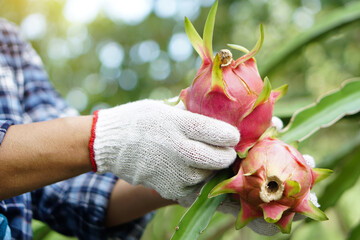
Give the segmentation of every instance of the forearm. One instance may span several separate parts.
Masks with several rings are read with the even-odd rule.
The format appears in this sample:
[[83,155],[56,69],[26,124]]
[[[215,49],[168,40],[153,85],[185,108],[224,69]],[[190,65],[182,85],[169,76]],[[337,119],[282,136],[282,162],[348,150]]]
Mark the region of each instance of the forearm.
[[140,185],[136,186],[130,184],[122,180],[118,180],[118,181],[115,185],[111,195],[108,209],[105,224],[108,227],[110,227],[125,223],[140,217],[156,209],[172,204],[176,204],[176,202],[162,198],[158,193],[151,189],[144,187]]
[[0,170],[1,180],[0,199],[5,199],[39,188],[43,186],[75,176],[92,170],[92,166],[90,160],[88,146],[91,133],[92,120],[92,116],[85,116],[81,117],[64,118],[43,122],[10,126],[0,147],[0,162],[1,166]]

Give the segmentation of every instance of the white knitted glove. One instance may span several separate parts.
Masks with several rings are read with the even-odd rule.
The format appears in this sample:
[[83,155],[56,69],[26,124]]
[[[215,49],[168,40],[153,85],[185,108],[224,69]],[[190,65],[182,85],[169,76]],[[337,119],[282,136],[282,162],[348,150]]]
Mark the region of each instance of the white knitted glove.
[[156,190],[161,196],[167,199],[180,199],[193,193],[201,182],[215,170],[229,167],[236,158],[236,153],[233,147],[239,142],[239,133],[236,128],[224,122],[169,106],[160,101],[148,100],[143,100],[100,111],[95,113],[92,135],[93,145],[90,141],[90,151],[93,146],[92,156],[95,171],[99,173],[111,172],[126,181],[134,185],[140,184]]

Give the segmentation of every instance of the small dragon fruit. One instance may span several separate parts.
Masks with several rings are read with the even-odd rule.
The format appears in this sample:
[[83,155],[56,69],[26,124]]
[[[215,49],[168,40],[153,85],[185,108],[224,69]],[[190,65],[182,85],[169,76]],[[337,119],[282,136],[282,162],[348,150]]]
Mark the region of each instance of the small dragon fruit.
[[238,172],[235,176],[218,184],[210,193],[210,198],[225,193],[233,193],[235,198],[239,198],[241,205],[241,210],[236,221],[236,228],[240,229],[255,218],[264,217],[265,221],[276,224],[283,233],[290,233],[292,220],[296,212],[316,220],[327,220],[327,216],[310,201],[310,190],[316,183],[330,175],[332,171],[327,169],[311,168],[306,162],[301,154],[293,147],[279,140],[272,137],[264,136],[250,149],[246,158],[241,160]]
[[210,11],[206,21],[202,40],[190,21],[186,17],[185,22],[185,30],[194,48],[202,58],[202,65],[198,71],[191,86],[181,91],[179,99],[183,101],[187,110],[215,118],[229,123],[237,127],[241,134],[241,140],[235,148],[240,157],[245,157],[248,150],[271,125],[272,114],[274,102],[286,93],[287,85],[281,87],[272,91],[269,80],[266,77],[263,83],[258,71],[254,57],[261,48],[263,41],[263,29],[261,24],[260,29],[260,37],[253,50],[249,51],[243,47],[232,44],[227,45],[233,48],[247,53],[234,61],[231,53],[228,49],[221,50],[213,58],[212,43],[213,31],[218,2],[217,0]]

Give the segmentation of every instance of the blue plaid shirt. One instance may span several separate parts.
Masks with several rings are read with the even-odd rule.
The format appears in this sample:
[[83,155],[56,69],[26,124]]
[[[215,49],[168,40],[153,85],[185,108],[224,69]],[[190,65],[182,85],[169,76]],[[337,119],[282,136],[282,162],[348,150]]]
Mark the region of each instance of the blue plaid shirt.
[[[43,221],[56,231],[69,236],[76,236],[80,239],[105,239],[109,238],[116,239],[139,239],[147,223],[151,219],[152,213],[130,223],[107,230],[103,225],[110,194],[117,178],[111,174],[98,175],[91,172],[71,179],[67,180],[9,199],[0,201],[0,217],[6,217],[11,233],[11,239],[32,239],[32,229],[31,222],[33,218]],[[7,130],[12,124],[21,124],[47,120],[78,114],[73,108],[69,107],[66,103],[53,88],[43,68],[41,60],[29,44],[20,37],[17,27],[5,20],[0,19],[0,145],[3,140]]]

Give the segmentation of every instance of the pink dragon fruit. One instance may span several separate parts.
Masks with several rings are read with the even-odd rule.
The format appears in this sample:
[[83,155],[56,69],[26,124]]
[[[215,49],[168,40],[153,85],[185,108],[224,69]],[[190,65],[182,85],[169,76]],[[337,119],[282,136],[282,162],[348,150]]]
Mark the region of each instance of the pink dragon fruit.
[[203,40],[199,35],[189,20],[185,18],[185,30],[194,48],[202,58],[202,65],[195,77],[191,86],[181,91],[179,99],[183,101],[187,110],[215,118],[229,123],[237,127],[241,134],[241,140],[235,148],[240,157],[244,157],[248,150],[271,125],[273,106],[276,100],[285,94],[287,88],[287,84],[281,87],[272,91],[269,80],[266,77],[264,83],[258,72],[254,57],[261,48],[263,41],[263,29],[261,25],[260,30],[260,37],[253,50],[249,51],[238,45],[230,44],[227,46],[246,52],[246,54],[234,61],[229,50],[221,50],[213,58],[212,43],[213,31],[218,2],[217,0],[211,9],[205,24]]
[[316,220],[327,220],[326,215],[311,202],[309,197],[310,191],[314,184],[330,175],[332,171],[326,169],[310,168],[306,163],[302,155],[293,147],[265,134],[264,138],[259,140],[249,151],[247,157],[240,162],[240,166],[237,175],[218,184],[210,193],[210,198],[225,193],[233,193],[240,200],[241,206],[241,210],[236,221],[236,228],[240,229],[255,218],[264,217],[265,221],[276,224],[283,233],[290,233],[292,220],[296,212]]

